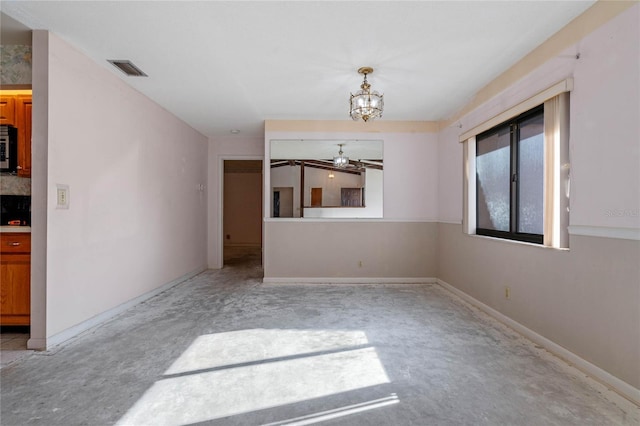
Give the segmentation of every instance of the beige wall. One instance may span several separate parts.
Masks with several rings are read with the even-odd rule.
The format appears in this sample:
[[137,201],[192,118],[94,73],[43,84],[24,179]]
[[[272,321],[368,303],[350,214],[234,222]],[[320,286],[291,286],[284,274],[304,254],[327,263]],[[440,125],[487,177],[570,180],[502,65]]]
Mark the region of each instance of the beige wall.
[[[359,123],[345,125],[341,122],[272,122],[267,122],[265,138],[265,159],[269,159],[269,140],[274,139],[371,139],[372,135],[384,141],[383,204],[383,219],[340,219],[336,218],[266,219],[264,239],[264,276],[267,281],[295,277],[299,278],[352,279],[367,277],[382,279],[403,279],[433,278],[435,271],[435,240],[437,209],[437,133],[432,125],[406,122],[404,128],[397,122],[380,122],[375,126],[369,127]],[[265,199],[265,212],[270,213],[270,200]],[[270,188],[270,173],[265,178],[265,188]]]
[[[438,278],[502,313],[635,387],[640,387],[640,275],[640,245],[638,241],[580,236],[572,236],[570,240],[571,250],[556,250],[528,244],[517,244],[496,239],[463,234],[461,225],[438,224]],[[510,287],[510,299],[506,299],[504,289]]]
[[224,245],[261,246],[262,236],[262,192],[263,182],[261,173],[224,173]]
[[360,221],[341,221],[302,219],[290,221],[276,219],[265,222],[264,272],[266,280],[276,281],[280,278],[326,278],[330,279],[367,277],[374,278],[434,278],[436,273],[435,254],[437,236],[437,224],[422,222]]

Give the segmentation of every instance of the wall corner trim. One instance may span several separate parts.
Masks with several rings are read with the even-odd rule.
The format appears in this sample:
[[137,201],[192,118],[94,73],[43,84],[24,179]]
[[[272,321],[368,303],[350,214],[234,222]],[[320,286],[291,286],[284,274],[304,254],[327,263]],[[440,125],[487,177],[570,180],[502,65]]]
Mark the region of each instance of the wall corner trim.
[[271,119],[264,122],[265,132],[340,132],[351,133],[355,132],[360,133],[385,133],[389,132],[398,133],[437,133],[439,130],[439,123],[435,121],[402,121],[378,120],[366,123],[362,121],[357,122],[352,120],[275,120]]
[[570,235],[588,236],[595,237],[622,239],[640,241],[640,228],[603,227],[595,226],[572,225],[568,227]]
[[463,220],[461,219],[439,219],[437,222],[441,224],[446,224],[461,225],[463,224]]
[[513,329],[535,343],[539,344],[552,353],[572,366],[585,373],[595,380],[606,386],[637,405],[640,405],[640,390],[607,372],[570,351],[510,318],[442,280],[437,279],[437,283],[445,289],[504,324]]
[[[104,323],[138,304],[147,300],[197,275],[206,270],[206,267],[202,266],[195,270],[179,277],[159,287],[101,313],[97,315],[45,339],[30,339],[27,347],[36,349],[49,350],[56,346],[64,343],[79,335]],[[31,340],[38,340],[33,342]]]

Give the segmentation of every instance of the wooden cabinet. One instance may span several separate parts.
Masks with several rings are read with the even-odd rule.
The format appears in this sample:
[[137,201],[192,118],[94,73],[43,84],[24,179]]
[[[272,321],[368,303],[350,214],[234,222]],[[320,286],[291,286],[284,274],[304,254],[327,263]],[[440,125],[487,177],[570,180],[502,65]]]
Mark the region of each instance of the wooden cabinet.
[[31,177],[31,166],[32,112],[32,100],[31,96],[19,95],[16,98],[16,126],[18,129],[18,176],[25,177]]
[[9,125],[16,126],[15,105],[15,96],[0,96],[0,125]]
[[30,233],[1,233],[0,239],[0,325],[30,325],[30,241]]

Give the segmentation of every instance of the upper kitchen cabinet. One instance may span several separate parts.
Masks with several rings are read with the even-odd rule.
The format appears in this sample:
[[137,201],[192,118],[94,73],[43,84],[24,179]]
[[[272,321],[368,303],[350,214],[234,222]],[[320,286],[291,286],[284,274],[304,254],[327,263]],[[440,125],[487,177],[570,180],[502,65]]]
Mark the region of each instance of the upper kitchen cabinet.
[[14,96],[0,96],[0,125],[10,125],[15,126],[16,124],[15,103],[16,99]]
[[27,95],[18,95],[16,98],[16,126],[18,129],[18,176],[25,177],[31,177],[31,168],[32,124],[32,97]]

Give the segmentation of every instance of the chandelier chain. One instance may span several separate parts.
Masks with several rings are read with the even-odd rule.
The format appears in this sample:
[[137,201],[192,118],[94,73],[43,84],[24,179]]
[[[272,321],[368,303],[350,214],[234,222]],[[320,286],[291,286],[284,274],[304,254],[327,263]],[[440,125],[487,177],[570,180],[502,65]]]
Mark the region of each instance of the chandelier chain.
[[382,116],[384,102],[383,95],[382,95],[375,91],[371,92],[371,86],[368,82],[367,75],[373,72],[373,68],[369,67],[362,67],[358,69],[358,73],[364,76],[363,81],[360,87],[361,90],[350,96],[350,116],[355,121],[361,119],[366,122]]

